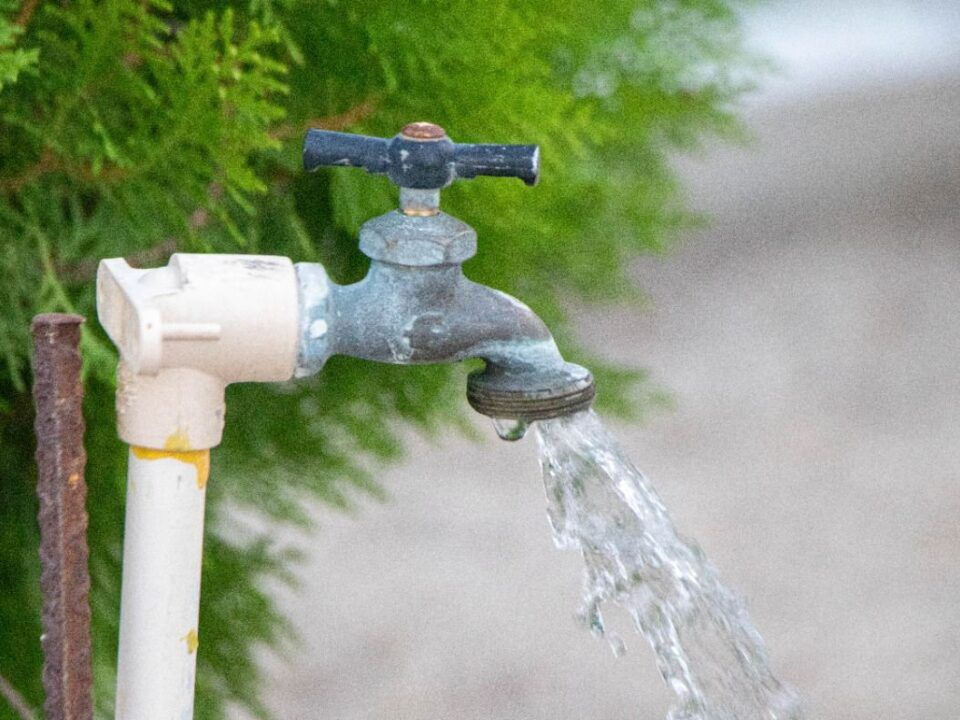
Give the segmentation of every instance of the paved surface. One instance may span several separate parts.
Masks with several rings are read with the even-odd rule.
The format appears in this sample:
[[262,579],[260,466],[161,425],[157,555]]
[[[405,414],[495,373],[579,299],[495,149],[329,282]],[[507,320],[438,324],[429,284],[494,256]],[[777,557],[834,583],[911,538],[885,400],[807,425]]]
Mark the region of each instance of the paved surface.
[[[636,279],[650,294],[648,309],[584,313],[582,338],[616,360],[647,366],[676,399],[676,409],[617,431],[632,455],[656,483],[683,531],[699,539],[731,584],[746,596],[780,675],[802,690],[816,718],[851,720],[954,720],[960,712],[960,121],[960,81],[955,77],[829,97],[801,106],[757,107],[749,119],[758,139],[751,148],[707,153],[702,160],[681,163],[696,206],[715,215],[712,230],[689,238],[671,257],[638,263]],[[604,720],[663,717],[670,697],[657,678],[651,653],[637,637],[620,660],[572,622],[581,584],[579,558],[551,547],[532,438],[514,445],[497,441],[479,444],[446,437],[437,447],[414,441],[411,460],[382,478],[392,498],[385,506],[366,501],[353,518],[318,509],[323,529],[313,538],[302,593],[284,600],[304,638],[289,666],[274,666],[270,702],[283,718]]]

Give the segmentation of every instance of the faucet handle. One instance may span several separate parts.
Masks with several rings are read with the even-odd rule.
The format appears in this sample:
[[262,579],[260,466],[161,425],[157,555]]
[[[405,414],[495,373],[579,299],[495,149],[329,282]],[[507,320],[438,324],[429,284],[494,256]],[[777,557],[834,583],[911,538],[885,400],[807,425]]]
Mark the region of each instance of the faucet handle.
[[304,169],[312,171],[324,166],[340,166],[361,167],[373,174],[385,174],[395,184],[403,188],[426,190],[437,190],[448,186],[458,179],[470,179],[479,176],[516,177],[528,185],[535,185],[539,177],[539,147],[534,145],[462,144],[452,142],[440,126],[424,122],[410,123],[397,135],[390,139],[315,129],[307,131],[303,152]]

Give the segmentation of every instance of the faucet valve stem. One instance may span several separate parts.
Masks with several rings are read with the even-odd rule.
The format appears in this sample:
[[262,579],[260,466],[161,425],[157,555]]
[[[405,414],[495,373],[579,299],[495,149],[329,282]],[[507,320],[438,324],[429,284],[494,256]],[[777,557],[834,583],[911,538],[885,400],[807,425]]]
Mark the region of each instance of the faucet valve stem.
[[440,191],[436,189],[429,189],[425,190],[400,187],[400,210],[404,215],[418,217],[429,217],[439,214]]

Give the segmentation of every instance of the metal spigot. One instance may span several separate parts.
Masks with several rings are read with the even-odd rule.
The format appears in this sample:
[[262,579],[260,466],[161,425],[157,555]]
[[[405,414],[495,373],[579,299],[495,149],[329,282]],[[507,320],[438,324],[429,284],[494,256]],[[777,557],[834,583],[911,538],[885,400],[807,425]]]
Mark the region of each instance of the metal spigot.
[[526,305],[497,290],[471,282],[463,275],[461,264],[476,253],[476,233],[471,227],[439,210],[439,190],[458,180],[481,176],[516,177],[533,186],[539,177],[539,149],[536,145],[455,144],[438,125],[420,122],[407,125],[399,134],[389,139],[310,129],[304,142],[304,166],[309,172],[324,166],[360,167],[373,174],[383,174],[400,187],[400,209],[368,221],[360,230],[360,250],[373,260],[367,278],[350,286],[331,284],[321,265],[302,263],[297,266],[301,289],[301,344],[297,375],[308,375],[319,370],[330,355],[339,354],[390,363],[411,364],[454,362],[473,357],[485,359],[487,367],[468,376],[468,401],[479,412],[495,418],[535,421],[588,409],[594,396],[594,381],[588,370],[563,360],[548,329]]

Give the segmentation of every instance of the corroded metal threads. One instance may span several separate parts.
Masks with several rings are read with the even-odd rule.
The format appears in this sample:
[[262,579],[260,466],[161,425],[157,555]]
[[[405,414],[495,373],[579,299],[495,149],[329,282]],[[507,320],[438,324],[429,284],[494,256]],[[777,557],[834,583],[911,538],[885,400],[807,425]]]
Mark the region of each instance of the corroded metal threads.
[[80,334],[83,317],[64,314],[37,315],[33,320],[35,425],[37,448],[41,571],[43,647],[45,660],[43,674],[45,694],[44,715],[49,720],[89,720],[93,717],[88,558],[85,497],[83,431]]
[[595,396],[595,383],[591,374],[582,367],[567,362],[563,368],[515,375],[488,369],[471,372],[468,377],[467,398],[469,403],[477,412],[496,419],[514,419],[529,422],[551,419],[580,412],[590,408]]

